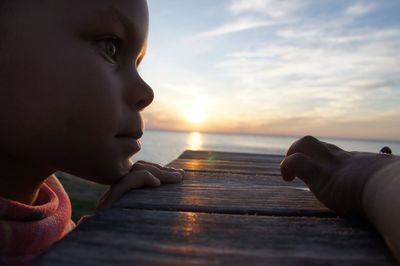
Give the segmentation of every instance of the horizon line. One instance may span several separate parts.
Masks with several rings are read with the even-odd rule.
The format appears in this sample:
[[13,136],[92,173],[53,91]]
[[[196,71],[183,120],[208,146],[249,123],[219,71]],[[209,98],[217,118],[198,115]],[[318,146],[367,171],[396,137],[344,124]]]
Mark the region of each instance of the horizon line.
[[247,135],[260,136],[279,137],[283,137],[300,139],[301,138],[308,135],[313,136],[317,138],[334,139],[339,140],[351,140],[379,142],[385,141],[388,142],[400,142],[400,139],[394,139],[362,138],[349,137],[331,136],[326,136],[309,134],[299,135],[282,134],[264,133],[237,132],[218,131],[186,130],[175,129],[153,128],[147,128],[146,131],[163,131],[167,132],[186,133],[192,133],[196,132],[204,134],[238,135]]

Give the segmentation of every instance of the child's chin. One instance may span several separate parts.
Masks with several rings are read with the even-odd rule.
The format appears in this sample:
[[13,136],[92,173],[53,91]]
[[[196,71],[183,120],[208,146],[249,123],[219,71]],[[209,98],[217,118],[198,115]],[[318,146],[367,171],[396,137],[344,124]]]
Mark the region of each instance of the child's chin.
[[112,185],[118,182],[121,178],[129,173],[133,163],[129,160],[128,159],[121,162],[113,164],[102,165],[102,166],[95,169],[88,174],[86,175],[80,175],[81,178],[89,180],[93,182],[94,182],[105,185]]

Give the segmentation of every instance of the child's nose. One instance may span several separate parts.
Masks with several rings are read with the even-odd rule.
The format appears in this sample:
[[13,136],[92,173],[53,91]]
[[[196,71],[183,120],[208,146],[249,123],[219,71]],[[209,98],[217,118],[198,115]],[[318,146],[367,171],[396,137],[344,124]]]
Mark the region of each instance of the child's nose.
[[137,72],[135,74],[131,75],[131,80],[128,82],[127,87],[126,94],[126,98],[128,105],[134,107],[138,110],[143,110],[143,109],[151,104],[154,98],[154,93],[151,87],[141,78]]

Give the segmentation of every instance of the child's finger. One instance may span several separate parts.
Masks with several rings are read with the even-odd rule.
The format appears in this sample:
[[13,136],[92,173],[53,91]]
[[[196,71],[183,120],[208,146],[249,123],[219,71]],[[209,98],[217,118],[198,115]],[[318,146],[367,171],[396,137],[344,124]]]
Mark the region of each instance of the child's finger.
[[138,161],[137,163],[141,164],[150,165],[155,167],[159,169],[164,171],[175,172],[179,172],[183,175],[184,174],[184,170],[182,169],[178,169],[171,167],[162,166],[158,164],[150,162],[144,161]]
[[147,187],[156,187],[160,186],[160,180],[148,171],[144,170],[137,170],[139,171],[132,172],[123,178],[117,183],[111,186],[107,192],[103,195],[97,206],[97,210],[101,210],[103,209],[110,208],[114,202],[120,199],[122,195],[131,190],[136,188]]
[[281,172],[282,176],[285,181],[292,181],[295,177],[299,177],[302,180],[308,185],[309,185],[318,178],[321,172],[321,167],[311,158],[304,154],[300,153],[295,153],[284,159],[281,163]]
[[132,166],[133,171],[141,170],[145,170],[150,172],[151,173],[161,181],[161,183],[168,184],[173,184],[181,182],[183,179],[183,174],[177,171],[171,172],[172,171],[167,171],[160,169],[157,167],[150,164],[145,164],[137,162],[133,167]]
[[155,163],[139,160],[141,161],[138,161],[134,164],[141,164],[150,165],[155,167],[159,169],[165,168],[160,165]]

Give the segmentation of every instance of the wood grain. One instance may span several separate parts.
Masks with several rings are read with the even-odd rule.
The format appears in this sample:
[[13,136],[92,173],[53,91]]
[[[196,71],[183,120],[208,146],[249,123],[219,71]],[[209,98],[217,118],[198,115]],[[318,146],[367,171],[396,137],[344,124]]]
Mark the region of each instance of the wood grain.
[[282,155],[272,155],[260,154],[238,153],[223,152],[213,151],[196,151],[186,150],[183,154],[179,156],[179,159],[183,159],[206,160],[211,161],[215,160],[237,162],[237,161],[246,162],[253,162],[264,163],[269,162],[278,163],[283,160],[284,156]]
[[188,212],[174,212],[139,210],[131,210],[115,208],[98,215],[81,226],[33,265],[201,265],[394,265],[394,261],[384,246],[379,236],[367,225],[343,220],[338,218],[282,217],[194,213]]
[[179,159],[168,165],[169,166],[182,169],[189,171],[196,172],[206,172],[229,173],[238,173],[250,175],[265,174],[267,175],[280,177],[281,175],[279,167],[277,167],[277,163],[265,162],[267,163],[242,162],[216,161],[212,161],[192,159],[193,160],[185,159]]
[[199,212],[220,213],[245,214],[297,216],[335,216],[335,214],[329,210],[316,200],[314,196],[305,186],[302,182],[297,181],[292,184],[285,182],[280,178],[262,175],[249,175],[227,174],[222,175],[217,173],[196,173],[188,172],[184,181],[182,184],[162,186],[156,189],[143,189],[135,190],[127,194],[113,206],[123,208],[159,210],[169,210]]

